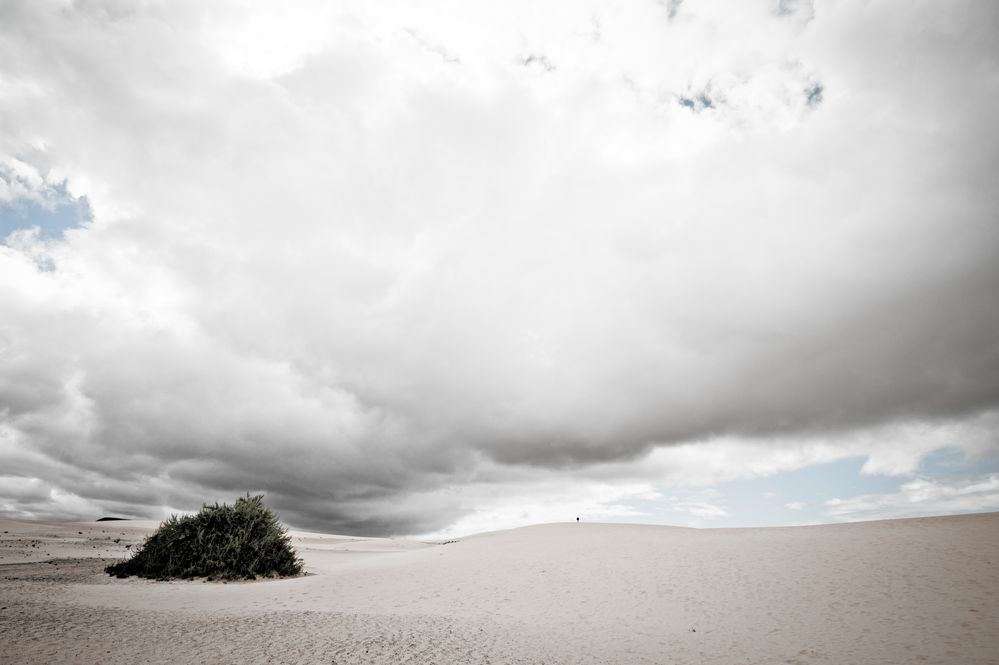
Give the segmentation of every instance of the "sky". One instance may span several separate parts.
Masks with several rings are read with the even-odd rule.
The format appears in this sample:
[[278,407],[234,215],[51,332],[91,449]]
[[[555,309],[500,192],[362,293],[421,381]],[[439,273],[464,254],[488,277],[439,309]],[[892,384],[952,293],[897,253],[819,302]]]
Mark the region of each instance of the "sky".
[[989,1],[832,0],[485,2],[6,0],[0,4],[0,516],[37,519],[158,518],[258,491],[290,526],[347,534],[447,536],[573,519],[715,527],[794,525],[999,510],[999,10]]

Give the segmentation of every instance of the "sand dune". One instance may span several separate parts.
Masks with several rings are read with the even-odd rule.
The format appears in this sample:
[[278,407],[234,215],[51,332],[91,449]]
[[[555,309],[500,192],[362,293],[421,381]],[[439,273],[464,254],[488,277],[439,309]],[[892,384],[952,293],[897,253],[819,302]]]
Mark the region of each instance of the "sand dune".
[[478,535],[447,544],[292,532],[310,575],[301,578],[238,584],[117,580],[102,574],[103,558],[119,557],[151,531],[151,526],[132,523],[47,524],[0,520],[0,663],[572,663],[999,663],[999,513],[793,528],[699,530],[657,526],[589,524],[552,524]]

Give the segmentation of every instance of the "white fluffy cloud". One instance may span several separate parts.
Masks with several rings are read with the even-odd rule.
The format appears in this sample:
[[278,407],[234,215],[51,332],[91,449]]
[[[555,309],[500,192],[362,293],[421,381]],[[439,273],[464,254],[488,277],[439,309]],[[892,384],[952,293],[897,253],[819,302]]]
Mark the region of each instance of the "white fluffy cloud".
[[845,499],[835,498],[826,502],[827,513],[835,518],[848,521],[898,518],[992,510],[999,510],[999,474],[990,474],[981,478],[952,481],[940,481],[923,478],[917,478],[903,484],[897,492],[891,493],[862,495]]
[[760,475],[818,460],[869,453],[868,472],[911,472],[935,431],[975,432],[945,445],[995,451],[999,327],[996,207],[996,10],[987,4],[914,2],[902,15],[891,3],[690,2],[437,5],[347,3],[53,2],[7,1],[0,10],[0,201],[37,197],[58,186],[91,202],[93,221],[55,241],[18,231],[0,249],[0,467],[11,478],[5,511],[55,515],[66,506],[21,490],[35,482],[106,510],[157,511],[249,490],[267,490],[289,519],[303,525],[387,532],[428,532],[490,510],[487,483],[509,483],[524,505],[560,483],[587,498],[594,479],[637,488],[676,477]]

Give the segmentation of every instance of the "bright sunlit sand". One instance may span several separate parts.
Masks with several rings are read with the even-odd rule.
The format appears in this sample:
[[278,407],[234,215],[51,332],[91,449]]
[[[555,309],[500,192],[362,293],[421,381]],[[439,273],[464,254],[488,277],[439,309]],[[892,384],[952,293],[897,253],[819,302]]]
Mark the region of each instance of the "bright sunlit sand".
[[246,583],[162,582],[108,577],[102,569],[110,559],[125,556],[156,524],[131,522],[49,523],[2,520],[0,548],[0,662],[5,663],[568,663],[900,663],[982,664],[999,662],[999,512],[973,515],[802,527],[704,530],[659,526],[575,523],[542,525],[477,535],[446,544],[396,539],[360,538],[292,531],[293,542],[311,575],[292,579]]

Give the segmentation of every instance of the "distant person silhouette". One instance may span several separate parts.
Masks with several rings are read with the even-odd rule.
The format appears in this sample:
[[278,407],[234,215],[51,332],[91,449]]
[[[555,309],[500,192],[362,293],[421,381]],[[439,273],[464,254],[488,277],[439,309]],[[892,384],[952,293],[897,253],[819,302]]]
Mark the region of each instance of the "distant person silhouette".
[[577,524],[580,520],[580,518],[578,517],[576,518]]

